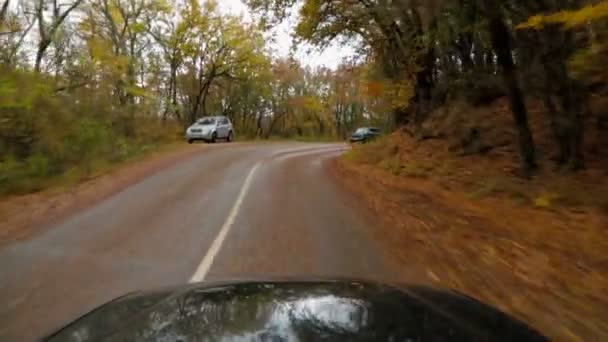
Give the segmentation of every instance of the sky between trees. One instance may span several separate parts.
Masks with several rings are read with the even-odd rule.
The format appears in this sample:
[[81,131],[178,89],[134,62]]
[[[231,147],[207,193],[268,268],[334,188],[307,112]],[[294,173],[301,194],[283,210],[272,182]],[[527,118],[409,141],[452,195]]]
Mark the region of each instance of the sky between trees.
[[[298,48],[294,56],[304,65],[312,67],[316,67],[323,66],[335,70],[344,59],[354,56],[354,50],[348,46],[337,44],[335,42],[328,47],[323,49],[314,48],[308,44],[304,44]],[[292,36],[297,20],[297,11],[293,11],[294,13],[291,19],[285,21],[271,31],[268,35],[268,44],[272,49],[276,51],[277,56],[284,58],[290,55],[292,44]],[[249,8],[240,0],[224,0],[219,2],[221,11],[236,15],[242,15],[246,18],[251,19],[251,14]]]

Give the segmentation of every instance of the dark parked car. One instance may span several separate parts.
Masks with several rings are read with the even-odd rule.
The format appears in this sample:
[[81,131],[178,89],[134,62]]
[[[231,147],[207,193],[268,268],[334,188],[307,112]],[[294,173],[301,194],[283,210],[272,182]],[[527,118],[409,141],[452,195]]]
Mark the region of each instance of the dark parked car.
[[352,135],[350,139],[350,143],[355,143],[359,142],[361,143],[365,143],[372,140],[376,138],[380,135],[380,130],[377,128],[369,127],[365,127],[363,128],[358,128]]
[[547,341],[545,337],[518,321],[497,310],[466,296],[454,292],[414,286],[395,287],[365,282],[341,280],[337,281],[253,282],[198,284],[146,293],[135,293],[115,300],[87,314],[46,339],[52,341],[320,341]]

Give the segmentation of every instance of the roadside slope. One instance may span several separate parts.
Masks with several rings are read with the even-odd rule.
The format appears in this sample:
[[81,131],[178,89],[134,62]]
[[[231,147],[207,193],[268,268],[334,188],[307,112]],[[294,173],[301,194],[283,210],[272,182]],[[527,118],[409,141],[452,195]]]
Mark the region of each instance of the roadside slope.
[[[439,285],[456,289],[494,305],[522,319],[557,340],[602,340],[608,336],[608,325],[603,318],[608,317],[608,302],[604,294],[608,284],[608,264],[605,260],[605,252],[608,248],[608,238],[604,229],[608,224],[607,216],[596,210],[552,210],[515,202],[510,198],[493,193],[485,198],[470,196],[456,178],[445,184],[432,176],[432,171],[418,167],[420,163],[438,161],[438,155],[401,153],[409,148],[407,139],[401,137],[396,147],[372,145],[357,147],[334,165],[334,177],[376,213],[380,223],[376,228],[376,234],[385,241],[404,270],[410,265],[425,265],[427,277]],[[357,154],[363,158],[380,151],[386,155],[370,157],[377,158],[372,164],[357,159]]]

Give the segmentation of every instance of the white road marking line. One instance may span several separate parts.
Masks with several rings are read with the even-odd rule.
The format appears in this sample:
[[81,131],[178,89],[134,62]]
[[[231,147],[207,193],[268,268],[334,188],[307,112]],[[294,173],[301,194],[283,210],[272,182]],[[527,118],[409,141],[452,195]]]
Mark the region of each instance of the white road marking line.
[[[219,252],[226,237],[238,214],[241,205],[248,191],[255,173],[258,168],[265,161],[260,161],[250,171],[243,184],[240,192],[235,203],[221,229],[199,265],[196,271],[190,279],[190,283],[200,282],[204,280],[212,265],[215,258]],[[333,151],[336,147],[330,146],[321,148],[286,150],[272,155],[271,158],[276,158],[284,155],[297,156],[301,154],[305,155],[310,154],[319,154],[325,150]]]
[[252,168],[243,184],[237,199],[221,229],[196,271],[190,279],[190,283],[199,282],[204,280],[212,265],[214,260],[220,249],[226,237],[238,214],[241,205],[249,189],[254,175],[260,164],[259,162]]

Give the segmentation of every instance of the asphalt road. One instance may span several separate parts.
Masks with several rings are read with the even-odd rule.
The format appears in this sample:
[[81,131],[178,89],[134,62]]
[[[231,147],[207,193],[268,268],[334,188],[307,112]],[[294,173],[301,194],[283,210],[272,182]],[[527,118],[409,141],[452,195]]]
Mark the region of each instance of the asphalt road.
[[0,341],[27,341],[37,339],[105,302],[132,291],[207,280],[339,277],[393,281],[392,267],[369,231],[374,223],[356,203],[334,183],[325,165],[347,148],[342,144],[315,144],[279,143],[254,145],[222,144],[211,146],[201,145],[201,152],[189,159],[159,171],[147,178],[47,229],[42,233],[26,241],[4,247],[0,251]]

